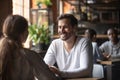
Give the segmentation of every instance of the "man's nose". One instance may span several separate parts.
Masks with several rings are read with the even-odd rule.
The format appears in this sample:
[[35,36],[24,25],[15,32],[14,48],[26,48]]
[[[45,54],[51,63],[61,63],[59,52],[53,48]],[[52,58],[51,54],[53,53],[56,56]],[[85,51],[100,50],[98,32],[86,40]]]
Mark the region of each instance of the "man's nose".
[[61,32],[64,32],[64,28],[61,28]]

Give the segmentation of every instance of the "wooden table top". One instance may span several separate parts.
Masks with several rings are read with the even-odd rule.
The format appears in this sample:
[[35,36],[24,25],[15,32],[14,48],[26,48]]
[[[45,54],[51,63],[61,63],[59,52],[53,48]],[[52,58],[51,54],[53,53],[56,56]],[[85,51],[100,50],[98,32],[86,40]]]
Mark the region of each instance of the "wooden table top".
[[101,80],[97,78],[77,78],[75,79],[65,79],[68,80]]
[[105,65],[112,65],[113,62],[120,62],[120,59],[111,59],[113,60],[103,61],[99,61],[98,63]]
[[112,61],[101,61],[98,63],[105,65],[112,65]]

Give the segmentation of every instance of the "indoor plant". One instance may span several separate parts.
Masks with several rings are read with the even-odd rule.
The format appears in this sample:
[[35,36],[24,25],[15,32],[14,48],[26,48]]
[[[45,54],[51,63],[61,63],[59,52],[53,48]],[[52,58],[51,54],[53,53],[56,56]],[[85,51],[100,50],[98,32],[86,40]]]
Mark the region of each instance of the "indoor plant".
[[51,37],[50,39],[51,34],[49,28],[44,25],[38,26],[40,25],[34,24],[33,24],[29,26],[29,34],[30,38],[32,41],[34,46],[36,46],[43,50],[48,48],[48,47],[50,43]]
[[52,4],[51,0],[36,0],[37,7],[39,4],[43,4],[47,6],[47,7],[52,5]]

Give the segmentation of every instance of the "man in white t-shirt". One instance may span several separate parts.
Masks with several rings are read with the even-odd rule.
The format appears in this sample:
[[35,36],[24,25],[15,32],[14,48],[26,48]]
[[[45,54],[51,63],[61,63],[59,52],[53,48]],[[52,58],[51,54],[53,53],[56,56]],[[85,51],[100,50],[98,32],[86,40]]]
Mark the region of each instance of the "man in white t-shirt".
[[[88,40],[88,39],[76,36],[77,27],[78,23],[77,19],[71,14],[63,14],[58,17],[58,33],[60,38],[58,39],[53,40],[44,58],[45,63],[46,63],[55,74],[63,78],[71,78],[86,77],[90,77],[92,76],[93,60],[92,46],[91,41]],[[57,69],[55,66],[52,66],[56,63],[58,67]]]

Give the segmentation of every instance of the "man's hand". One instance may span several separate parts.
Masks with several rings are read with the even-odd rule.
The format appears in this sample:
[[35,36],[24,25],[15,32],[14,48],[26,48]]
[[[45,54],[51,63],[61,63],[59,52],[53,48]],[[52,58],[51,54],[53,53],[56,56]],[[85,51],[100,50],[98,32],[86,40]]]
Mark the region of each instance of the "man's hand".
[[105,59],[106,60],[110,60],[111,56],[111,54],[105,53],[103,53],[103,55]]
[[60,76],[60,72],[59,69],[54,66],[51,66],[49,67],[52,72],[53,72],[58,76]]

